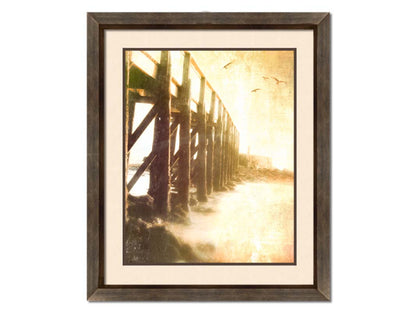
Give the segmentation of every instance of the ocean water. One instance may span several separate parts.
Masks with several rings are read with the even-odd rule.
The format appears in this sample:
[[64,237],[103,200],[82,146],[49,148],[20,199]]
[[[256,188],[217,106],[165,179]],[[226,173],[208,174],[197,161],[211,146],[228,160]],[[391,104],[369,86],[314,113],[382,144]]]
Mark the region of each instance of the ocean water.
[[233,191],[215,193],[210,197],[208,203],[201,204],[190,213],[191,222],[187,225],[179,224],[170,224],[169,229],[182,240],[190,244],[192,248],[209,262],[258,263],[286,263],[294,261],[294,201],[293,182],[282,181],[278,183],[246,183],[237,185]]

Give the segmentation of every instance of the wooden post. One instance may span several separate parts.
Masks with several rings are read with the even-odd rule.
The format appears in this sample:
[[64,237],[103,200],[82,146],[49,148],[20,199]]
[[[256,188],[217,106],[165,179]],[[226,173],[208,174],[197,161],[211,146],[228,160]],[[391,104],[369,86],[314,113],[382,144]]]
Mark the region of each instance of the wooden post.
[[125,114],[126,121],[125,128],[125,140],[126,148],[125,146],[126,156],[126,171],[128,171],[129,158],[130,152],[129,154],[128,144],[132,131],[133,120],[134,118],[135,102],[130,100],[129,91],[130,69],[131,63],[132,51],[125,51],[125,81],[126,85],[125,94],[125,99],[126,103]]
[[224,139],[224,186],[228,184],[229,180],[228,182],[229,174],[228,176],[229,164],[229,143],[230,121],[228,112],[227,112],[225,120],[226,120],[225,132]]
[[191,81],[189,78],[190,58],[190,54],[186,51],[184,58],[182,82],[182,85],[179,90],[179,111],[180,109],[179,118],[179,145],[178,176],[177,191],[178,189],[178,207],[184,211],[189,212],[189,200],[190,178],[190,148],[191,138],[190,134],[191,126],[190,99],[191,101]]
[[161,61],[158,67],[157,75],[156,79],[158,83],[155,103],[158,107],[158,113],[155,119],[154,137],[153,144],[153,150],[157,156],[154,162],[152,163],[150,176],[151,184],[149,191],[150,195],[154,198],[154,212],[162,217],[166,217],[170,209],[170,122],[171,117],[170,100],[170,90],[171,72],[170,55],[169,51],[161,51]]
[[226,145],[227,127],[226,129],[227,123],[227,113],[224,107],[223,105],[223,107],[222,130],[221,159],[221,175],[220,184],[220,188],[222,191],[226,183]]
[[215,126],[214,152],[214,163],[215,165],[213,169],[213,187],[214,191],[220,191],[221,187],[221,178],[222,156],[222,148],[221,144],[222,136],[222,103],[218,100],[217,109],[218,113],[217,120]]
[[234,124],[231,125],[230,138],[230,145],[229,149],[230,157],[230,162],[229,179],[231,180],[233,179],[234,169],[234,134],[235,129]]
[[234,144],[233,148],[234,162],[234,176],[236,175],[237,169],[237,163],[238,159],[237,152],[237,141],[238,131],[236,127],[235,126],[234,137]]
[[[178,130],[177,126],[175,129],[171,129],[170,140],[170,163],[171,167],[173,165],[172,162],[174,157],[176,145],[176,139]],[[172,125],[174,124],[173,122]]]
[[231,120],[230,135],[230,143],[229,147],[230,161],[229,175],[229,179],[231,182],[233,175],[234,157],[234,152],[233,154],[234,148],[233,149],[234,139],[234,126]]
[[240,160],[239,156],[240,140],[240,134],[238,131],[237,142],[237,165],[236,163],[237,167],[237,174],[239,171],[239,158]]
[[235,134],[237,130],[235,127],[234,123],[233,125],[233,129],[232,142],[230,150],[231,155],[233,162],[232,160],[231,173],[231,177],[233,180],[235,173]]
[[206,115],[204,99],[205,93],[205,87],[206,81],[205,77],[201,77],[200,85],[199,100],[197,108],[197,116],[198,139],[198,150],[196,168],[197,168],[196,177],[197,197],[198,201],[205,202],[209,199],[207,197],[206,174]]
[[233,168],[232,173],[233,171],[233,177],[235,177],[236,171],[236,163],[237,159],[236,154],[236,142],[237,130],[235,126],[233,128],[233,144],[232,148],[233,162]]
[[230,181],[230,177],[231,159],[230,151],[231,141],[231,129],[232,125],[231,124],[231,120],[230,115],[228,115],[227,126],[227,144],[226,148],[227,154],[227,164],[226,162],[227,168],[226,174],[227,176],[226,183],[228,184]]
[[228,120],[229,120],[228,135],[227,153],[228,157],[227,177],[227,183],[229,183],[231,178],[231,170],[232,162],[231,153],[232,135],[232,127],[231,118],[229,115]]
[[237,148],[238,142],[238,131],[236,127],[235,126],[234,141],[234,147],[233,151],[234,155],[234,177],[237,173],[238,165],[238,146]]
[[[131,131],[131,126],[130,119],[133,119],[131,115],[131,110],[130,106],[135,106],[130,103],[129,97],[129,93],[128,89],[130,68],[131,58],[131,51],[125,51],[125,59],[124,57],[125,62],[124,66],[125,66],[125,104],[124,111],[125,115],[124,126],[124,149],[125,153],[124,164],[124,202],[127,203],[128,194],[129,192],[127,187],[128,175],[129,157],[128,144]],[[124,208],[124,213],[127,218],[127,204]]]
[[191,180],[191,184],[194,184],[195,182],[195,167],[196,160],[194,157],[196,156],[195,151],[197,146],[196,145],[196,141],[198,134],[197,127],[192,125],[193,120],[192,111],[191,112],[191,144],[190,148],[191,152],[190,157],[190,162]]
[[209,113],[207,129],[207,193],[208,195],[212,193],[213,187],[213,163],[214,157],[213,153],[214,149],[213,135],[214,133],[213,120],[215,111],[215,107],[216,95],[215,91],[212,91],[211,98],[210,112]]

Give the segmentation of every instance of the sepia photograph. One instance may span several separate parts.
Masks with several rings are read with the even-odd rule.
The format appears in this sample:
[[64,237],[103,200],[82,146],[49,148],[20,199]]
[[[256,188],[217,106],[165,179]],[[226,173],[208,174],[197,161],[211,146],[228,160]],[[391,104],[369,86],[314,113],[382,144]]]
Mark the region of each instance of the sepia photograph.
[[269,264],[296,265],[296,49],[238,50],[144,50],[128,48],[123,50],[124,66],[124,154],[123,265],[208,264]]

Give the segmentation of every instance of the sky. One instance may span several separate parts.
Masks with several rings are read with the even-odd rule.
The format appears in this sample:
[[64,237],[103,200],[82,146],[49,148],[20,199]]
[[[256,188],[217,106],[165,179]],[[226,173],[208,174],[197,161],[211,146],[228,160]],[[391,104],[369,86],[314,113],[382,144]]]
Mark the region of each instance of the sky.
[[[191,51],[192,55],[210,83],[220,96],[227,108],[240,133],[240,152],[246,154],[249,146],[251,154],[267,156],[271,157],[275,167],[292,171],[294,166],[294,55],[294,51]],[[277,84],[272,76],[286,82]],[[227,68],[223,68],[228,62],[232,62]],[[257,88],[261,89],[255,92],[250,92]]]
[[[247,153],[250,148],[250,154],[272,157],[273,167],[293,171],[294,167],[294,51],[189,51],[208,81],[219,95],[230,114],[233,121],[240,133],[240,153]],[[171,51],[173,77],[181,84],[183,53],[179,51]],[[133,52],[133,61],[150,72],[154,69],[152,65],[144,59],[140,51]],[[151,106],[137,103],[134,126],[138,125]],[[199,88],[199,76],[192,69],[191,74],[192,96],[198,100]],[[148,155],[147,148],[143,149],[143,144],[137,142],[131,151],[132,155],[143,152]],[[147,51],[155,60],[159,59],[160,51]],[[277,84],[273,77],[285,82]],[[143,135],[139,140],[145,141],[147,136]],[[206,98],[210,99],[210,95],[206,92]],[[255,92],[250,91],[260,89]]]

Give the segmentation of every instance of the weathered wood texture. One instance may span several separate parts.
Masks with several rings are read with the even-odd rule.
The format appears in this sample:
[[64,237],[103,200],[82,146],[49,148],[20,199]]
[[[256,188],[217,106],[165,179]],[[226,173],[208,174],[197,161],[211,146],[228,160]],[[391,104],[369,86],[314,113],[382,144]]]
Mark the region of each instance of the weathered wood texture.
[[201,77],[200,84],[200,89],[199,100],[197,110],[198,110],[197,115],[198,142],[198,150],[196,168],[196,175],[197,197],[198,201],[205,202],[209,199],[207,197],[206,174],[206,124],[205,95],[205,91],[206,81],[205,77]]
[[170,128],[170,163],[171,169],[174,164],[174,158],[176,145],[176,141],[178,130],[178,118],[175,118],[172,123],[171,127]]
[[322,13],[318,12],[310,13],[232,13],[219,13],[214,13],[112,13],[89,13],[90,16],[106,28],[113,29],[202,29],[261,29],[265,28],[278,29],[312,29],[322,21],[328,13]]
[[319,291],[329,300],[330,296],[331,269],[330,256],[330,195],[331,191],[330,152],[331,148],[330,123],[331,119],[330,106],[330,15],[328,14],[317,26],[315,33],[315,46],[316,50],[315,57],[315,107],[314,114],[315,118],[314,125],[314,196],[315,200],[314,207],[314,217],[316,225],[315,230],[315,248],[316,252],[315,267],[315,283]]
[[178,177],[178,181],[177,185],[178,191],[178,205],[182,210],[189,211],[189,205],[190,173],[190,164],[191,158],[190,153],[191,133],[191,115],[190,111],[191,89],[191,80],[189,79],[190,63],[190,53],[185,53],[184,59],[182,80],[183,82],[182,86],[179,91],[180,103],[180,112],[179,116],[180,120],[179,154]]
[[[87,235],[88,244],[87,259],[88,272],[87,285],[87,296],[90,301],[178,300],[197,301],[267,300],[302,301],[330,300],[330,80],[330,29],[328,13],[88,13],[87,117],[88,121],[87,168],[88,172],[87,187],[88,230]],[[314,78],[315,82],[314,91],[314,219],[314,284],[290,286],[278,285],[263,286],[259,285],[233,286],[205,285],[173,286],[165,285],[143,286],[125,285],[109,286],[104,284],[104,99],[104,31],[108,29],[312,29],[314,33]],[[154,149],[136,172],[137,177],[151,164],[151,186],[149,192],[153,193],[158,212],[163,216],[169,212],[170,168],[176,125],[171,125],[171,102],[180,103],[181,111],[177,114],[180,135],[179,150],[172,161],[172,167],[177,161],[179,169],[177,173],[178,187],[183,186],[181,201],[188,208],[192,153],[205,154],[206,192],[210,191],[211,178],[213,191],[219,191],[230,181],[238,168],[238,155],[240,136],[220,98],[216,100],[217,120],[212,124],[213,113],[209,113],[208,118],[198,105],[197,123],[191,134],[190,79],[183,79],[182,87],[177,84],[179,91],[178,98],[171,96],[169,90],[170,77],[169,52],[164,50],[156,79],[140,71],[126,58],[126,66],[132,75],[124,77],[128,87],[124,96],[126,105],[124,126],[125,140],[124,150],[127,156],[130,148],[137,139],[152,119],[150,115],[142,126],[132,132],[134,107],[131,103],[154,102],[156,109]],[[192,144],[198,131],[199,139],[198,147]],[[149,94],[139,94],[138,89],[150,89]],[[196,63],[191,60],[192,66],[203,76]],[[126,184],[125,196],[134,183]],[[203,157],[197,157],[200,169]],[[129,163],[124,162],[125,170]],[[190,61],[188,56],[188,75]],[[207,81],[206,86],[213,89]],[[205,129],[200,125],[205,122]],[[213,140],[210,145],[210,136]]]
[[228,112],[224,111],[224,117],[222,121],[223,123],[223,136],[222,143],[223,141],[222,148],[222,171],[221,175],[222,183],[222,187],[224,187],[228,182],[228,177],[227,173],[228,169],[228,145],[229,127],[229,123]]
[[214,158],[214,137],[213,139],[214,131],[214,118],[216,98],[216,93],[212,91],[211,98],[210,109],[208,117],[207,126],[207,170],[206,174],[207,174],[206,178],[207,184],[207,195],[211,194],[213,190],[213,170],[214,162],[213,164]]
[[88,52],[87,71],[87,169],[87,260],[87,298],[91,299],[94,295],[103,285],[103,222],[103,207],[104,202],[103,183],[104,137],[103,124],[104,122],[103,105],[100,101],[103,92],[102,85],[103,64],[101,57],[103,50],[103,43],[101,42],[100,23],[93,16],[88,16],[87,23],[87,31],[88,35],[87,48]]
[[[127,139],[124,140],[124,142],[130,144],[129,140],[131,136],[135,106],[133,102],[130,102],[129,92],[130,78],[130,70],[126,70],[128,71],[125,71],[125,81],[127,82],[128,86],[125,90],[125,100],[128,105],[126,106],[125,119],[126,125],[125,132],[124,134]],[[131,51],[127,51],[125,54],[125,64],[126,68],[130,68],[131,64]],[[128,158],[129,153],[127,151],[127,160]],[[128,150],[130,149],[129,147]]]
[[220,191],[221,187],[221,183],[222,161],[222,117],[223,111],[222,106],[219,100],[217,107],[218,112],[217,120],[215,126],[215,131],[214,154],[214,159],[213,182],[213,187],[214,191]]
[[235,132],[236,130],[234,124],[231,128],[231,134],[230,141],[231,139],[229,152],[230,162],[230,180],[232,180],[234,175],[235,165],[235,161],[234,157],[235,157],[234,153],[235,149]]
[[156,286],[147,286],[143,287],[137,286],[99,288],[89,299],[91,301],[154,301],[246,301],[321,301],[328,300],[323,295],[314,288],[310,286],[298,287],[289,286],[285,287],[280,286],[245,286],[199,286],[195,285],[187,287],[158,285]]
[[236,150],[235,154],[236,160],[235,164],[236,168],[235,169],[236,173],[238,173],[239,161],[239,157],[240,145],[239,141],[240,135],[237,131],[236,138]]
[[150,190],[150,194],[154,199],[153,208],[158,215],[162,216],[166,216],[170,210],[170,121],[171,117],[170,100],[170,89],[171,75],[170,56],[168,51],[162,51],[161,56],[161,62],[158,68],[157,79],[159,85],[158,89],[159,93],[155,104],[158,108],[158,113],[156,117],[155,122],[153,146],[153,150],[157,155],[151,166],[150,181],[151,181]]
[[[128,167],[130,155],[130,142],[133,125],[133,120],[134,114],[135,104],[130,98],[129,86],[130,78],[130,70],[126,70],[124,73],[124,80],[127,84],[124,95],[124,101],[128,104],[123,107],[125,116],[124,125],[123,141],[125,153],[126,154],[123,160],[123,165],[126,170],[124,170],[124,178],[126,182],[128,178]],[[129,69],[132,63],[131,58],[131,51],[127,51],[124,56],[125,68]],[[124,184],[123,197],[124,202],[127,202],[127,198],[129,190],[129,185]],[[123,213],[124,213],[124,219],[127,215],[127,210],[125,206]],[[133,183],[135,183],[134,180],[133,178]]]

